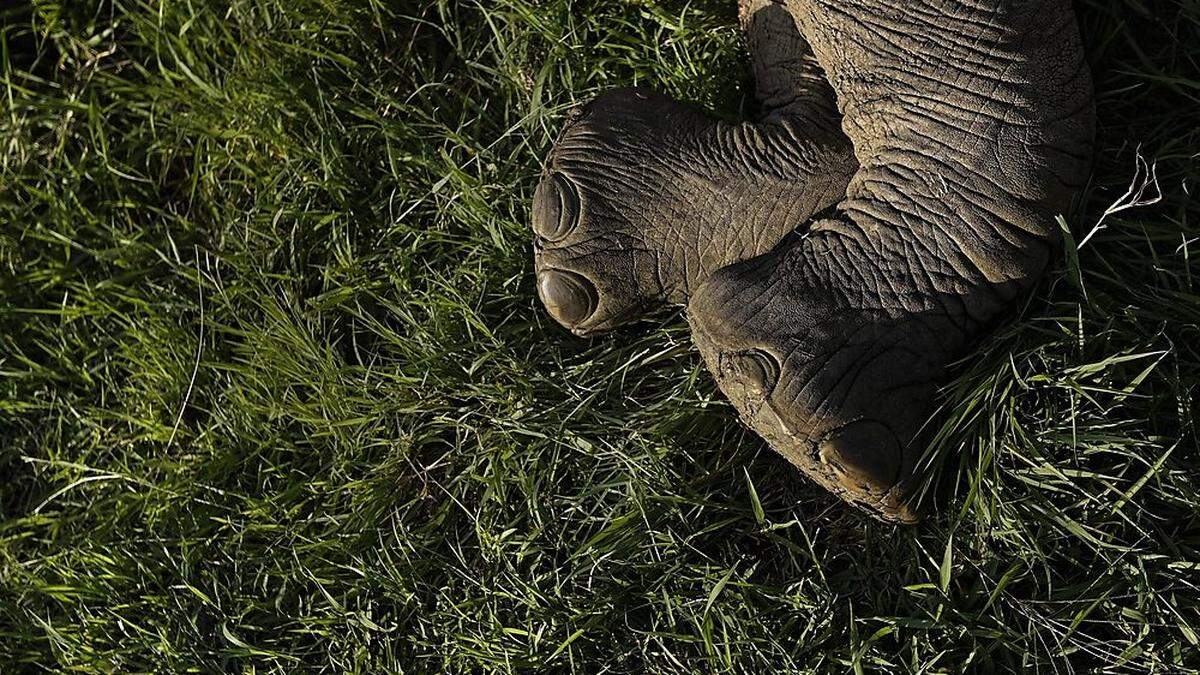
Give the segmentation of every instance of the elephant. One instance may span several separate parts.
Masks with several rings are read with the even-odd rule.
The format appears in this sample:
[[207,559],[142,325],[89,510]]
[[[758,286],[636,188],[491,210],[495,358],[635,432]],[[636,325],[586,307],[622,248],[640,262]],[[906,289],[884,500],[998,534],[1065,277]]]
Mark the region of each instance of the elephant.
[[1061,241],[1057,217],[1067,212],[1090,172],[1096,128],[1091,78],[1070,0],[739,0],[739,16],[748,44],[761,116],[733,124],[651,91],[630,87],[607,92],[571,113],[549,155],[532,203],[533,253],[539,299],[556,322],[584,337],[634,321],[665,305],[683,305],[695,343],[708,369],[745,424],[820,485],[885,522],[912,523],[919,519],[917,468],[939,384],[1043,274]]

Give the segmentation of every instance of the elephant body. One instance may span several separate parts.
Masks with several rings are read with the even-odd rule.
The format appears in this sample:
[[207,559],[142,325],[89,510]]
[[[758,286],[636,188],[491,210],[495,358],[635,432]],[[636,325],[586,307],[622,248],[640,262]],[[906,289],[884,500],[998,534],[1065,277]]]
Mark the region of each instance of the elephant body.
[[1064,214],[1089,173],[1095,124],[1091,82],[1069,0],[742,0],[741,10],[764,114],[760,120],[729,125],[649,91],[621,90],[601,96],[572,119],[553,150],[534,200],[535,260],[541,297],[554,318],[581,335],[612,328],[664,303],[685,303],[695,342],[713,375],[744,421],[794,464],[827,488],[882,518],[909,523],[917,517],[910,500],[923,425],[930,415],[937,381],[1043,272],[1059,241],[1056,216]]

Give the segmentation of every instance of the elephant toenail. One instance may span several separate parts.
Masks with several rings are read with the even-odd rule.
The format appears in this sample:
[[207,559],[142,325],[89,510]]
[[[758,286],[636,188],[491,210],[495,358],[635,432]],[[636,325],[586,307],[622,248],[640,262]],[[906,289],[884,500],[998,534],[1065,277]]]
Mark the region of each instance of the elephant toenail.
[[819,445],[818,453],[821,462],[833,468],[839,481],[848,489],[861,492],[884,493],[893,487],[899,479],[902,461],[902,448],[897,438],[889,428],[875,420],[858,420],[845,425],[829,433]]
[[746,385],[752,388],[758,395],[763,396],[771,392],[777,382],[779,374],[779,365],[773,356],[761,350],[751,349],[744,351],[730,354],[726,356],[726,361],[731,372],[736,375],[740,375]]
[[580,214],[580,202],[578,192],[573,183],[562,173],[554,172],[542,180],[535,191],[533,206],[533,230],[548,242],[556,242],[566,237],[577,225]]
[[589,317],[595,310],[597,303],[595,286],[581,275],[561,270],[547,270],[539,274],[538,290],[543,303],[553,318],[567,328],[572,328]]
[[575,122],[584,116],[587,109],[587,105],[575,105],[566,112],[563,125],[564,130],[570,127]]

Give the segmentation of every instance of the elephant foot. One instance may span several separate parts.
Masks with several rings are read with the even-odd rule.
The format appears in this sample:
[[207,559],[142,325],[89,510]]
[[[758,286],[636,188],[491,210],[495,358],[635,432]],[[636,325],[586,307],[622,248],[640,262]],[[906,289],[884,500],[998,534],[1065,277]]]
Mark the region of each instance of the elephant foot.
[[718,270],[695,292],[687,309],[694,340],[720,388],[746,423],[775,449],[825,488],[885,520],[908,523],[918,518],[912,495],[920,426],[928,416],[940,363],[946,362],[942,346],[958,330],[936,314],[889,312],[886,308],[866,309],[846,299],[862,291],[827,282],[819,260],[831,254],[796,235],[765,255]]
[[573,112],[549,159],[545,173],[534,194],[532,225],[535,234],[534,253],[539,295],[551,316],[566,328],[581,336],[605,330],[643,315],[675,292],[676,279],[662,274],[664,252],[658,241],[670,226],[684,218],[681,196],[701,190],[697,169],[671,160],[681,155],[677,143],[689,136],[704,134],[709,123],[699,114],[660,94],[634,89],[613,90]]
[[839,126],[834,95],[791,13],[775,0],[741,0],[739,13],[749,46],[763,118],[756,123],[728,124],[661,94],[638,88],[613,89],[574,111],[551,152],[533,202],[534,257],[538,292],[551,317],[577,335],[591,335],[637,319],[667,304],[685,304],[691,292],[715,269],[768,251],[786,235],[844,197],[847,184],[857,167],[852,145]]
[[760,124],[727,124],[663,95],[640,89],[617,89],[603,95],[575,111],[553,149],[533,202],[534,257],[540,298],[553,318],[578,336],[590,335],[642,317],[666,303],[684,304],[692,290],[717,268],[767,250],[818,211],[839,201],[855,165],[849,140],[836,129],[831,103],[820,114],[814,110]]

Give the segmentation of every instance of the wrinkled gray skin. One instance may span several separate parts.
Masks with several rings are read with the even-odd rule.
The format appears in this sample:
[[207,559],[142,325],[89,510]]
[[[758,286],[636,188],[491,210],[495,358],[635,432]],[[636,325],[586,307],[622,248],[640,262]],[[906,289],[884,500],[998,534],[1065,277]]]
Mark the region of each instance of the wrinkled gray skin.
[[764,118],[743,124],[725,124],[656,93],[627,89],[609,92],[584,107],[569,122],[554,148],[534,198],[535,262],[540,297],[553,317],[579,336],[632,321],[666,303],[686,304],[695,342],[722,390],[752,429],[824,487],[884,519],[910,523],[917,515],[909,502],[922,425],[930,415],[936,381],[1042,273],[1058,240],[1055,221],[1088,176],[1094,123],[1091,84],[1069,0],[741,0],[741,17],[750,45]]

